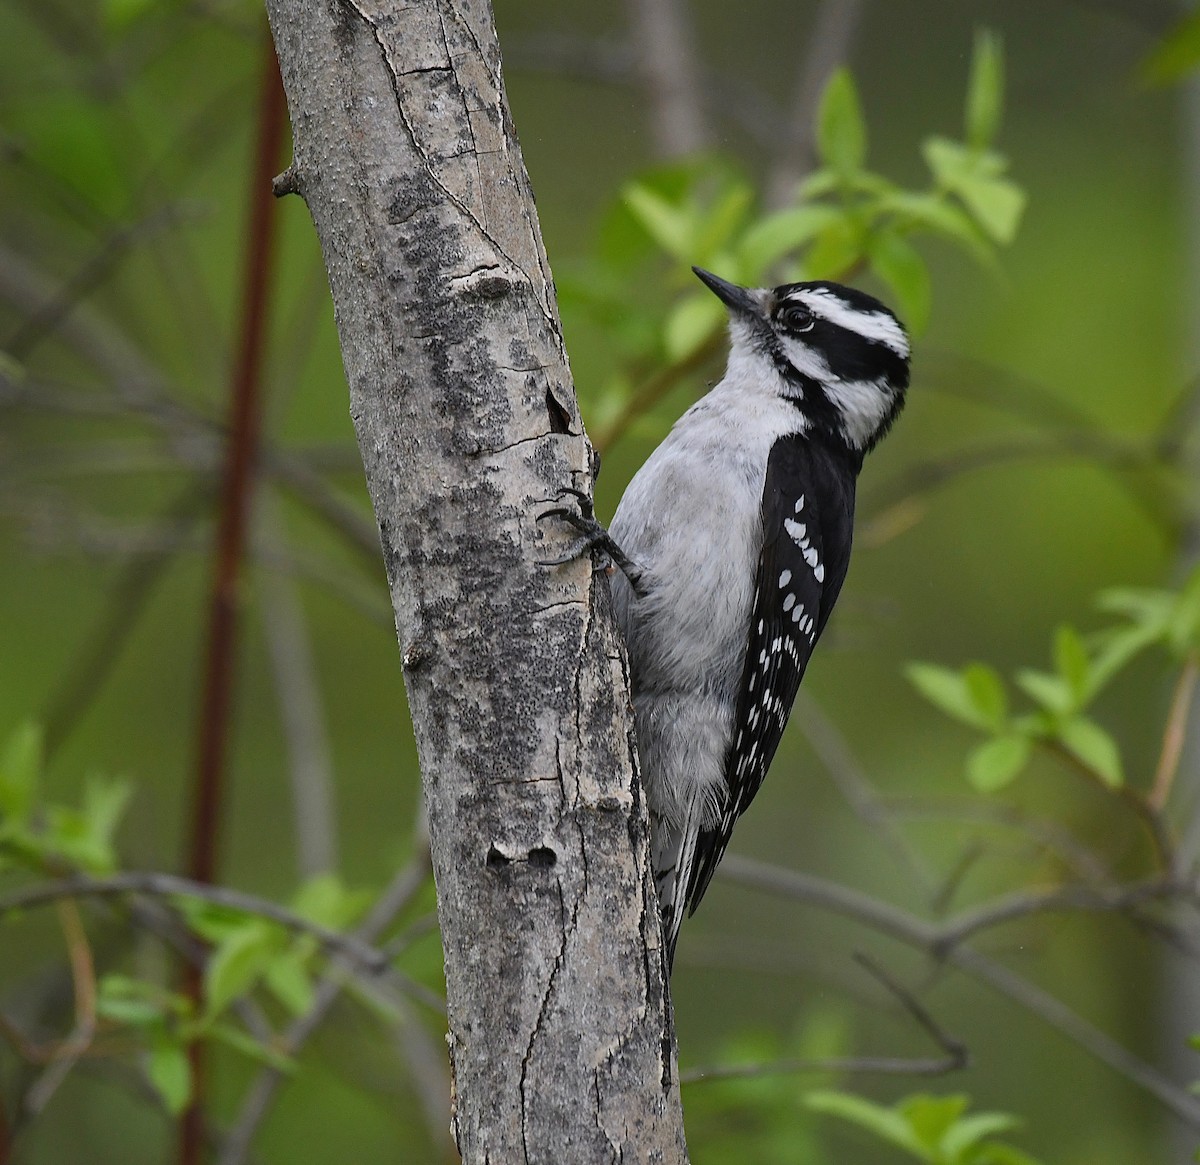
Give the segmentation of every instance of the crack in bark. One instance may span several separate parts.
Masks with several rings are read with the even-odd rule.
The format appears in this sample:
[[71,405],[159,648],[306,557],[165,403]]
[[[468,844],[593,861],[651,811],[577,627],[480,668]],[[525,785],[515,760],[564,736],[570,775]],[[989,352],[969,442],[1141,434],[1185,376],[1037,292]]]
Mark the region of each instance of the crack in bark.
[[[521,1122],[522,1142],[526,1163],[529,1159],[526,1087],[529,1063],[532,1058],[534,1045],[541,1031],[554,993],[556,980],[565,958],[567,945],[578,923],[578,897],[572,909],[570,923],[564,922],[562,940],[556,956],[522,1062],[518,1088],[521,1101]],[[561,917],[567,911],[560,877],[557,881]]]
[[[354,0],[342,0],[366,25],[380,52],[395,99],[397,112],[406,134],[428,177],[456,209],[469,220],[482,237],[518,272],[522,267],[507,252],[467,205],[444,182],[421,144],[406,109],[406,104],[399,82],[400,76],[405,75],[394,66],[390,49],[374,19]],[[533,288],[531,282],[527,281],[544,320],[555,336],[560,335],[551,313]],[[543,277],[545,272],[541,248],[536,248]],[[410,71],[415,72],[448,71],[445,69],[428,68]],[[470,116],[464,100],[463,111],[469,124]],[[447,48],[447,58],[452,61],[452,57]],[[439,5],[439,24],[441,21],[441,9]],[[452,67],[448,70],[456,76]]]

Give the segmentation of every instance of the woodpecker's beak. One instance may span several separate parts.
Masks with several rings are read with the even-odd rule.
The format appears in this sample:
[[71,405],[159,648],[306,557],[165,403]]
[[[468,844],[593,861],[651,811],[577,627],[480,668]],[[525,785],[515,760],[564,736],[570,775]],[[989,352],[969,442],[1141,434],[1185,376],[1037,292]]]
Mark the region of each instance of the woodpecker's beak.
[[731,311],[754,315],[761,315],[761,308],[757,300],[747,289],[723,279],[699,267],[692,267],[694,273]]

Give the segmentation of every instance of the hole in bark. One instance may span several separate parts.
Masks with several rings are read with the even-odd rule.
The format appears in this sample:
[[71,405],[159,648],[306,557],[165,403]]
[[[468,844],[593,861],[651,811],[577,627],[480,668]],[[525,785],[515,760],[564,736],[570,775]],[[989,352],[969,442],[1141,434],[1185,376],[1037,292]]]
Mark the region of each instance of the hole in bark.
[[503,867],[510,864],[510,859],[504,854],[493,844],[489,849],[486,859],[486,864],[488,868],[494,869]]
[[557,853],[549,847],[536,847],[529,852],[528,857],[529,862],[532,866],[540,868],[552,868],[557,862]]
[[555,397],[551,389],[547,389],[546,396],[546,404],[552,433],[556,434],[565,435],[570,433],[570,414]]

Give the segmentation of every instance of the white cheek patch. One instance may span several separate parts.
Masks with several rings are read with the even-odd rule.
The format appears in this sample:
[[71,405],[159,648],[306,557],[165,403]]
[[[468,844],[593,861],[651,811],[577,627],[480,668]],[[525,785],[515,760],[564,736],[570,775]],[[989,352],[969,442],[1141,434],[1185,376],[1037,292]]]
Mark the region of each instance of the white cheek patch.
[[826,358],[801,341],[787,336],[780,336],[779,343],[782,351],[788,362],[801,374],[824,384],[835,379]]
[[843,381],[832,380],[823,383],[822,387],[826,395],[838,410],[847,439],[856,447],[862,448],[872,439],[893,406],[894,399],[892,391],[884,381]]
[[910,345],[904,329],[892,315],[882,312],[865,312],[851,307],[835,294],[824,289],[806,289],[788,297],[800,301],[816,315],[837,326],[869,340],[881,343],[902,358],[907,359],[910,353]]

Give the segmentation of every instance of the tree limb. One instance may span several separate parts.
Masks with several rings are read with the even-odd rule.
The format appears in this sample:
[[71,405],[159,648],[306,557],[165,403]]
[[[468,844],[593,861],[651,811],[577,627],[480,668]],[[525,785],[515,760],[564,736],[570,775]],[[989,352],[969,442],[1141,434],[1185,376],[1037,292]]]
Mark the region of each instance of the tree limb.
[[635,777],[625,660],[609,611],[606,584],[586,560],[551,572],[537,563],[568,534],[539,530],[536,517],[571,485],[590,492],[593,466],[567,369],[554,296],[528,183],[503,91],[489,4],[341,0],[325,6],[270,0],[268,9],[292,114],[295,184],[310,208],[329,273],[355,425],[383,548],[425,790],[444,951],[456,1142],[465,1162],[686,1160],[656,907],[647,855],[647,818]]

